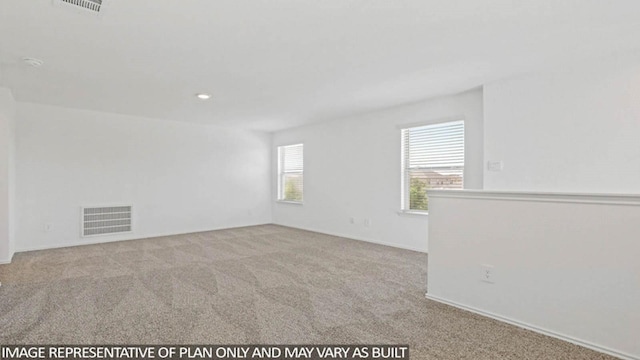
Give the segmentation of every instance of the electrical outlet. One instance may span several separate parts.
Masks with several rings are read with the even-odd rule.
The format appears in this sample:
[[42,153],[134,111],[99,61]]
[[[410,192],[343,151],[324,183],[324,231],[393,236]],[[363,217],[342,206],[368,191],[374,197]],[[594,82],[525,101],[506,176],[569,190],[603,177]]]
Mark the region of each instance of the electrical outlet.
[[494,275],[494,268],[492,265],[482,264],[480,266],[480,280],[487,283],[495,283]]
[[371,227],[371,219],[367,218],[365,220],[364,218],[364,223],[365,227]]
[[44,226],[44,231],[47,232],[51,232],[53,229],[53,223],[45,223]]

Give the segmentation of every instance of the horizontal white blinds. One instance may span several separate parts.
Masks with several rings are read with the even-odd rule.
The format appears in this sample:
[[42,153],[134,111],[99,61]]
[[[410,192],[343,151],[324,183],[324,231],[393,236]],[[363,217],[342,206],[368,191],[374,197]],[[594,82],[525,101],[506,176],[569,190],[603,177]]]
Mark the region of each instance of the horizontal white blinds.
[[463,189],[464,157],[464,120],[408,128],[402,130],[403,160],[403,190],[404,196],[403,209],[408,210],[428,210],[428,202],[426,195],[426,189]]
[[292,201],[297,201],[301,202],[303,199],[303,191],[304,153],[303,144],[295,144],[297,145],[284,146],[278,147],[279,165],[279,200]]
[[464,121],[456,121],[439,124],[411,128],[403,130],[403,135],[408,146],[408,169],[432,168],[464,167]]
[[289,172],[299,172],[303,171],[303,144],[298,144],[296,145],[284,146],[280,147],[280,149],[282,160],[282,171],[286,173]]

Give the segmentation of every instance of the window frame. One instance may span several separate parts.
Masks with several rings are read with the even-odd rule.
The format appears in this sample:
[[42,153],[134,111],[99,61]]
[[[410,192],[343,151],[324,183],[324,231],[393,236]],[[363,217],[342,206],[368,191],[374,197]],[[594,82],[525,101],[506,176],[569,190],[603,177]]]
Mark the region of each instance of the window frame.
[[[280,203],[302,205],[304,201],[304,143],[292,143],[294,144],[281,145],[277,146],[277,194],[276,201]],[[286,171],[284,168],[285,157],[283,152],[285,148],[297,146],[302,146],[302,170],[298,171]],[[285,191],[285,175],[299,174],[302,178],[302,183],[301,200],[287,200],[284,195]]]
[[439,125],[449,123],[462,122],[463,132],[463,146],[464,158],[462,168],[462,189],[465,189],[466,155],[466,120],[463,116],[458,116],[422,122],[397,125],[400,133],[401,171],[401,189],[400,193],[401,197],[399,214],[417,215],[424,216],[429,215],[429,210],[410,209],[410,177],[408,174],[409,170],[407,167],[407,163],[410,155],[407,147],[405,143],[405,139],[404,132],[415,128]]

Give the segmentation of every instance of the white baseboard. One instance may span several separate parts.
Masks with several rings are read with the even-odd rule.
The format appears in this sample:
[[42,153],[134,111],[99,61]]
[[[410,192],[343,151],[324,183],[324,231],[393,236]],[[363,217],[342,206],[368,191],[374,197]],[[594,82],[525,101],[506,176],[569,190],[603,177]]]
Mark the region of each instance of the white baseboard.
[[[193,230],[188,230],[180,232],[157,233],[140,235],[132,234],[122,237],[121,236],[110,238],[84,238],[83,240],[67,243],[58,243],[42,245],[23,247],[16,250],[16,252],[22,252],[42,250],[88,245],[113,242],[135,240],[158,237],[180,235],[202,232],[229,229],[252,226],[264,225],[271,224],[319,233],[334,236],[386,246],[425,253],[428,251],[421,249],[394,243],[390,243],[368,238],[357,237],[352,235],[326,231],[312,228],[303,227],[274,223],[264,223],[260,223],[250,224],[238,226],[210,228]],[[11,263],[10,259],[4,263]],[[3,260],[0,260],[0,264],[2,264]]]
[[13,261],[12,260],[14,254],[13,253],[9,255],[8,259],[0,259],[0,265],[5,264],[9,264]]
[[104,243],[145,239],[168,236],[184,235],[203,232],[232,229],[253,226],[266,225],[271,223],[257,223],[255,224],[251,224],[239,226],[225,227],[211,228],[194,230],[190,230],[179,232],[155,233],[139,235],[133,234],[129,234],[129,236],[108,238],[107,237],[101,238],[86,238],[84,240],[68,243],[62,243],[42,245],[22,248],[19,249],[15,252],[24,252],[42,250],[88,245],[92,245]]
[[412,247],[399,244],[385,242],[366,238],[358,237],[351,235],[343,234],[310,228],[306,227],[294,226],[284,224],[274,223],[276,225],[318,233],[332,236],[341,237],[349,239],[371,243],[386,246],[408,250],[424,253],[428,253],[426,249],[420,249]]
[[427,299],[448,305],[494,319],[503,322],[507,323],[545,335],[565,341],[603,353],[623,359],[632,360],[640,360],[640,358],[636,356],[606,347],[595,344],[591,342],[582,340],[563,334],[513,319],[482,310],[469,306],[428,294],[425,295]]

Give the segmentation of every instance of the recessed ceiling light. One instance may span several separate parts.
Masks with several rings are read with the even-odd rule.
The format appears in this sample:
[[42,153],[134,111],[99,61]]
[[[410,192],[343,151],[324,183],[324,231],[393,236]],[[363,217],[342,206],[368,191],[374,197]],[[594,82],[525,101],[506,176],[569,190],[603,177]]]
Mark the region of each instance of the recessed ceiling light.
[[24,63],[30,66],[34,67],[38,67],[42,66],[44,62],[42,60],[34,58],[28,57],[23,57],[22,60]]
[[198,96],[196,97],[202,100],[207,100],[211,98],[211,95],[206,93],[199,93],[195,95]]

